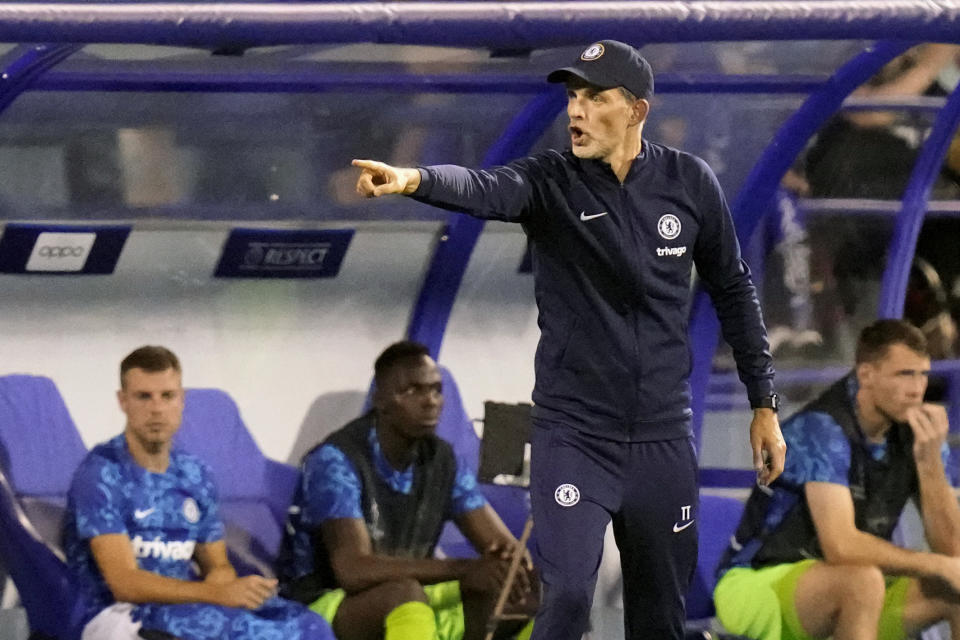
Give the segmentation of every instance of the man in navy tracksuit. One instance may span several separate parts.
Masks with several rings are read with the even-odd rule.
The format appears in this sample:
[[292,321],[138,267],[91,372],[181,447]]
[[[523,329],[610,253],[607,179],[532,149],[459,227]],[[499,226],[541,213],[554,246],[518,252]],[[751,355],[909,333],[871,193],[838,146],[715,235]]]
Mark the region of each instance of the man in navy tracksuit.
[[549,151],[482,172],[449,165],[411,169],[361,159],[357,191],[369,198],[399,192],[430,204],[482,218],[521,222],[531,241],[541,337],[536,354],[532,447],[531,494],[544,594],[534,627],[533,640],[578,640],[587,627],[606,525],[612,520],[623,568],[626,638],[633,640],[682,638],[684,595],[697,561],[697,466],[691,435],[690,353],[687,338],[691,268],[693,264],[712,298],[755,411],[749,435],[760,482],[769,483],[782,471],[785,448],[777,421],[772,362],[755,289],[741,257],[730,214],[716,178],[702,159],[641,139],[653,89],[652,69],[633,47],[607,39],[587,47],[573,66],[553,71],[547,80],[566,83],[571,151]]

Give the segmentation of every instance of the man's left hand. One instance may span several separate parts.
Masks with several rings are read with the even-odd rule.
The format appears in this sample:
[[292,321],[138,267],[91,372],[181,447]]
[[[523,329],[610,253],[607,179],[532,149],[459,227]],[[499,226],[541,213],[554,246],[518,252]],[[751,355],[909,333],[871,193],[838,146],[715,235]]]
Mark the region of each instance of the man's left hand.
[[768,486],[781,474],[784,468],[786,449],[786,445],[781,432],[776,412],[771,409],[760,408],[754,410],[754,414],[750,428],[750,442],[753,452],[753,464],[758,476],[758,481],[761,485]]

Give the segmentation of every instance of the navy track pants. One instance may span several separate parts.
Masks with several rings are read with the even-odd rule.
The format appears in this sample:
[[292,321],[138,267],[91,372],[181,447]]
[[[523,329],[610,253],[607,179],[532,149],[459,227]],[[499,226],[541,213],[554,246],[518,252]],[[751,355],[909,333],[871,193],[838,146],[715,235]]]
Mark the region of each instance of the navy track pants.
[[579,640],[588,627],[606,525],[611,521],[620,553],[624,584],[625,640],[682,640],[685,616],[684,595],[693,577],[697,559],[698,469],[692,438],[645,442],[620,442],[589,436],[563,425],[537,421],[532,429],[531,496],[537,559],[543,583],[543,593],[531,640]]

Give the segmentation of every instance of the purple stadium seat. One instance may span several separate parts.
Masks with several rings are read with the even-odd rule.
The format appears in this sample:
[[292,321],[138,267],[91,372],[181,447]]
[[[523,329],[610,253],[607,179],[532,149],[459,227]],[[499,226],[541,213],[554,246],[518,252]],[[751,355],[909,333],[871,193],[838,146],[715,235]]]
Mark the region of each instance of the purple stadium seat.
[[462,399],[456,382],[451,373],[446,367],[440,366],[443,388],[444,402],[436,432],[438,436],[450,443],[453,447],[456,454],[469,465],[472,471],[476,473],[479,462],[480,440],[475,431],[471,420],[467,415],[462,403]]
[[18,589],[32,631],[67,640],[78,638],[84,607],[71,584],[60,546],[60,529],[68,490],[73,472],[86,453],[86,448],[55,385],[49,378],[25,375],[0,376],[0,557]]
[[212,468],[219,490],[222,516],[227,525],[227,540],[232,559],[241,573],[258,572],[273,572],[273,564],[280,545],[288,508],[297,482],[298,472],[294,467],[265,458],[243,421],[236,404],[228,394],[218,389],[187,389],[182,425],[175,439],[176,443],[199,457]]
[[687,618],[693,620],[709,618],[715,614],[712,595],[716,582],[715,572],[722,556],[738,524],[744,508],[744,503],[735,498],[701,494],[699,512],[698,530],[699,558],[693,582],[686,598]]
[[25,375],[8,375],[0,377],[0,464],[6,472],[8,480],[18,495],[63,499],[68,491],[73,473],[87,451],[60,394],[52,380],[46,377]]
[[[480,439],[477,435],[471,420],[465,411],[457,384],[447,367],[440,366],[445,400],[436,434],[451,444],[456,455],[461,459],[476,473],[479,463]],[[522,488],[481,484],[480,490],[516,538],[520,537],[529,512],[526,490]],[[437,548],[445,555],[453,557],[470,557],[476,555],[472,547],[455,526],[447,523]]]

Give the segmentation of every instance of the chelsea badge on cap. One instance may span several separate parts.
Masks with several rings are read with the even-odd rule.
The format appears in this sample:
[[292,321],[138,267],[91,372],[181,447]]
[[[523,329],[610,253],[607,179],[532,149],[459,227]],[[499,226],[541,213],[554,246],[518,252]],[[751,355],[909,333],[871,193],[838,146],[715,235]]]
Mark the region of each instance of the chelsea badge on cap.
[[581,60],[588,61],[594,60],[602,56],[604,52],[604,46],[600,43],[596,43],[589,46],[580,56]]

